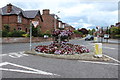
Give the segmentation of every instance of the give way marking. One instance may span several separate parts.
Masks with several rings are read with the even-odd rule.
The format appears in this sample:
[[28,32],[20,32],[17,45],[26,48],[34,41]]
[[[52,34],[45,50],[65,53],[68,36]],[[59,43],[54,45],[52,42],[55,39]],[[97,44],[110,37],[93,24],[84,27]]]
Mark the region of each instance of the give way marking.
[[[49,75],[55,75],[59,76],[61,75],[54,74],[52,73],[39,70],[28,67],[16,64],[8,62],[2,62],[4,63],[0,63],[0,67],[6,65],[10,65],[21,68],[28,69],[26,70],[13,69],[1,68],[0,69],[0,70],[9,71],[17,72],[24,73],[38,74]],[[28,70],[28,71],[27,72],[27,70]],[[30,70],[31,70],[31,71],[30,72]]]

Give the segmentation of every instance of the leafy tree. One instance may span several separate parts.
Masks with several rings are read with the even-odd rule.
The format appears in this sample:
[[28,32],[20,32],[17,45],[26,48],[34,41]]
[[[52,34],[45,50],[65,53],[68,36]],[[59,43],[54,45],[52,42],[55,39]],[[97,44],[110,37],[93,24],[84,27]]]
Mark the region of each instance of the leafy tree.
[[79,30],[74,30],[73,32],[77,34],[81,34],[82,35],[84,33],[77,31]]
[[82,29],[78,29],[78,31],[83,33],[84,34],[88,34],[88,30],[85,28],[80,28]]

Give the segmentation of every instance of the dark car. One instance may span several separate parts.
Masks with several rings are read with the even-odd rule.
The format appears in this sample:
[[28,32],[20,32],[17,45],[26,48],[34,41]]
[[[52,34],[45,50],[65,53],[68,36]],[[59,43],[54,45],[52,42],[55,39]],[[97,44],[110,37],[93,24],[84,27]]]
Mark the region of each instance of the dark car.
[[92,40],[94,40],[94,36],[93,35],[89,35],[85,37],[85,41]]

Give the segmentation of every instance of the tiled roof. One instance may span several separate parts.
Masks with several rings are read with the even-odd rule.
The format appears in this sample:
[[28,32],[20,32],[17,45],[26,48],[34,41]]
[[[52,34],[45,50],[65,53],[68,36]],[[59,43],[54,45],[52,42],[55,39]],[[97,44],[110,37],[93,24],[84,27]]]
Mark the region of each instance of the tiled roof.
[[22,12],[23,10],[13,5],[12,6],[12,11],[9,13],[7,13],[7,6],[3,7],[2,10],[3,14],[1,15],[5,15],[14,14],[18,14],[16,15],[20,14],[21,10]]
[[[40,12],[39,10],[36,10],[24,11],[21,9],[11,4],[9,5],[12,5],[12,11],[9,13],[7,13],[7,4],[5,7],[1,8],[3,10],[0,10],[0,14],[5,15],[9,15],[13,14],[20,15],[18,14],[22,13],[24,17],[29,18],[35,18],[35,16],[39,14],[40,15],[41,15]],[[40,17],[42,21],[43,21],[41,16]]]
[[32,10],[28,11],[22,11],[24,17],[29,18],[35,18],[35,17],[39,12],[39,10]]

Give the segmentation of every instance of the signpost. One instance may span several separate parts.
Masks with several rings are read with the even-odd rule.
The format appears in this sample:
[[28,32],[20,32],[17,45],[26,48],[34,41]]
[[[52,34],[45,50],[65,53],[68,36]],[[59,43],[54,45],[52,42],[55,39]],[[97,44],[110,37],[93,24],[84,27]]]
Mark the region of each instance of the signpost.
[[31,21],[30,24],[30,52],[32,49],[32,23],[35,28],[36,28],[39,23],[38,21]]

